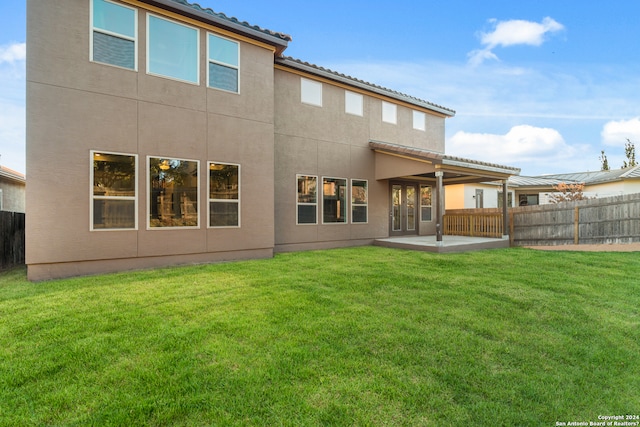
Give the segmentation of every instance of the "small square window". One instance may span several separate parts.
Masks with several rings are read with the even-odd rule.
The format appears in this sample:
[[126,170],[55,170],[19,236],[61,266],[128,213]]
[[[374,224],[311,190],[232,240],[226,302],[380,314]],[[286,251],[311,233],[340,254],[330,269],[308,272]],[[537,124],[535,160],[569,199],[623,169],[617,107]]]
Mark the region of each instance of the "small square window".
[[349,91],[345,91],[345,112],[352,115],[363,116],[363,95]]
[[301,102],[308,104],[322,107],[322,83],[312,80],[301,78]]
[[383,122],[394,124],[397,124],[397,105],[389,103],[382,101],[382,118]]

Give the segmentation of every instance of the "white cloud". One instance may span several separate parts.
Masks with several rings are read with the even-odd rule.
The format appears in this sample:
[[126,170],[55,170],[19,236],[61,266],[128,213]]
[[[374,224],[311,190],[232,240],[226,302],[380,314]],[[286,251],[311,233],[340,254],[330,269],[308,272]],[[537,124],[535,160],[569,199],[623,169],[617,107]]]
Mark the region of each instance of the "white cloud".
[[569,158],[576,154],[576,148],[567,144],[561,134],[556,129],[536,127],[528,125],[513,126],[505,135],[486,133],[474,133],[462,131],[457,131],[447,142],[447,152],[457,156],[481,160],[489,162],[510,165],[534,162],[556,161]]
[[602,141],[605,145],[612,146],[624,147],[624,146],[628,139],[635,144],[640,144],[640,116],[629,120],[610,121],[605,124],[601,133]]
[[19,61],[24,61],[26,58],[26,43],[15,43],[8,45],[0,46],[0,64],[5,63],[12,64]]
[[522,20],[498,21],[494,19],[489,21],[494,27],[493,31],[486,33],[480,32],[480,41],[484,48],[471,51],[468,55],[470,65],[475,66],[480,65],[484,60],[489,59],[498,60],[497,55],[492,51],[497,47],[505,47],[517,45],[521,45],[540,46],[545,40],[545,36],[550,33],[554,33],[563,30],[564,26],[553,19],[549,17],[545,17],[540,23]]

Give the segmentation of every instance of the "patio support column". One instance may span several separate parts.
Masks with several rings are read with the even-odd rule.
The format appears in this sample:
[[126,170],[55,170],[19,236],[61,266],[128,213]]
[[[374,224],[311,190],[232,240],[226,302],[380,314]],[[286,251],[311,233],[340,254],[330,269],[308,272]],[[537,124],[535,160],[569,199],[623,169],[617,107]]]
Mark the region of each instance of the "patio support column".
[[508,199],[508,180],[502,180],[503,206],[503,210],[502,214],[503,218],[503,239],[509,238],[509,230]]
[[436,245],[441,247],[443,239],[443,224],[444,202],[443,177],[444,172],[440,171],[436,171],[435,174],[437,182],[436,215]]

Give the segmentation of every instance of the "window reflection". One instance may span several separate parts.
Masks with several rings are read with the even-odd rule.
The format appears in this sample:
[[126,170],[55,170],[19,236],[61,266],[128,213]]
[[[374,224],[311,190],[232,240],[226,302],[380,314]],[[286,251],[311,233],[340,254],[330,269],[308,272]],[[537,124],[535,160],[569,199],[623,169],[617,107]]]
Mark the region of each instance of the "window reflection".
[[198,227],[198,161],[150,157],[149,162],[150,184],[150,198],[149,227]]
[[317,177],[313,176],[299,175],[297,177],[297,224],[317,224]]
[[323,223],[346,223],[346,194],[347,188],[346,183],[346,179],[332,178],[323,178]]
[[209,163],[209,226],[214,227],[236,227],[240,225],[239,210],[240,188],[239,165],[216,163]]
[[136,228],[135,202],[136,172],[136,156],[101,152],[92,152],[93,168],[93,182],[92,229],[131,229]]

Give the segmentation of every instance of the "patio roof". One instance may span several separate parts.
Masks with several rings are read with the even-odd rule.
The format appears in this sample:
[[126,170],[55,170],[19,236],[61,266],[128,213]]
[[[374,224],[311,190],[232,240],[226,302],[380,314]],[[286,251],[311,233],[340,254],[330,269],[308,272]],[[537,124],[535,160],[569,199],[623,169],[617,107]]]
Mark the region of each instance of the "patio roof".
[[443,172],[443,185],[489,181],[506,180],[511,176],[520,174],[520,169],[518,168],[456,157],[424,149],[385,142],[372,140],[369,143],[370,148],[376,152],[376,179],[411,178],[421,177],[427,179],[435,179],[437,172]]

